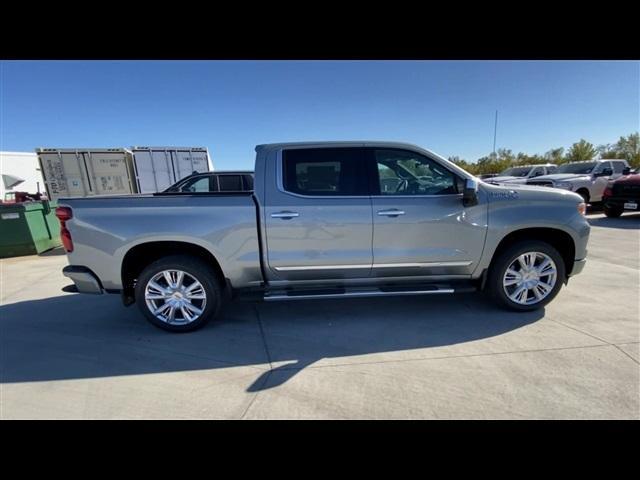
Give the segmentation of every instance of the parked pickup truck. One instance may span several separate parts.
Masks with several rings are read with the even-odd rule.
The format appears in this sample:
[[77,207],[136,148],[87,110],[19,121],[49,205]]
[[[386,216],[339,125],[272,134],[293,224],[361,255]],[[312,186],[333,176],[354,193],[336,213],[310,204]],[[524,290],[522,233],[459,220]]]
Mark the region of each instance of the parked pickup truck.
[[636,212],[640,211],[640,174],[629,174],[621,177],[614,181],[609,182],[603,194],[604,213],[607,217],[614,218],[620,217],[624,211],[629,211]]
[[136,196],[73,198],[59,200],[58,216],[69,263],[62,272],[74,282],[78,292],[90,293],[120,293],[126,306],[136,302],[150,323],[167,330],[179,332],[196,329],[216,316],[222,302],[234,296],[268,301],[399,295],[428,295],[486,289],[500,305],[520,312],[540,308],[552,300],[569,277],[584,269],[590,226],[584,217],[585,205],[580,196],[572,192],[525,186],[504,187],[486,184],[440,156],[411,144],[380,142],[325,142],[258,145],[256,149],[254,192],[160,193]]
[[576,192],[582,197],[585,203],[594,203],[601,202],[605,188],[609,180],[613,180],[629,173],[630,167],[626,160],[618,159],[600,159],[591,161],[574,162],[561,165],[553,174],[536,177],[527,181],[527,185],[534,185],[558,188]]
[[506,183],[513,184],[526,184],[528,180],[533,178],[551,174],[555,172],[557,166],[553,164],[539,164],[537,165],[529,165],[512,167],[505,170],[487,180],[488,183],[497,184],[502,184]]

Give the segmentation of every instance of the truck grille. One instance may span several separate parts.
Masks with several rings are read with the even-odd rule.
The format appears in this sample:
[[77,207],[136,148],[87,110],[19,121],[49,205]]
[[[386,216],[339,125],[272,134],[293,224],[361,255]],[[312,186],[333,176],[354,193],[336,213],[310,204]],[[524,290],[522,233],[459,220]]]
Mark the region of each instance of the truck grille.
[[621,196],[640,197],[640,185],[616,184],[614,184],[612,190],[614,196]]
[[541,186],[552,187],[554,186],[552,181],[544,180],[533,180],[527,182],[528,185]]

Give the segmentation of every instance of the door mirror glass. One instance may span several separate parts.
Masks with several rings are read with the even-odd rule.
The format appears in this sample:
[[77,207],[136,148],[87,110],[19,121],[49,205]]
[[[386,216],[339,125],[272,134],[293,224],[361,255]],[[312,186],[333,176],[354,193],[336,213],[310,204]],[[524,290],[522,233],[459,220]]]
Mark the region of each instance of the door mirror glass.
[[478,185],[477,181],[471,179],[467,179],[464,186],[463,195],[463,204],[465,207],[477,205],[478,203],[477,190],[478,192]]

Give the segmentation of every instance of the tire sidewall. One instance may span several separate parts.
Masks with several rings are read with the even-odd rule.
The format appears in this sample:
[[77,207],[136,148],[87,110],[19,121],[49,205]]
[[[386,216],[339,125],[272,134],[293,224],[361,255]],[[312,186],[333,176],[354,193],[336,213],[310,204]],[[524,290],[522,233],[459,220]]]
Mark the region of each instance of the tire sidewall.
[[614,208],[610,207],[604,206],[603,210],[604,210],[605,215],[610,218],[617,218],[621,216],[623,212],[623,209],[612,207]]
[[[222,298],[220,287],[213,271],[196,258],[188,256],[172,256],[163,258],[152,263],[143,270],[138,279],[135,289],[135,298],[139,308],[148,321],[157,327],[167,331],[179,333],[193,331],[200,328],[218,314]],[[161,271],[170,269],[181,270],[196,278],[203,285],[207,298],[206,305],[202,315],[192,322],[184,325],[171,325],[156,318],[146,305],[145,296],[145,288],[150,279]]]
[[[563,258],[555,248],[545,242],[537,241],[523,241],[515,244],[508,248],[497,257],[489,275],[489,286],[492,296],[502,305],[512,310],[523,311],[532,311],[543,307],[553,300],[561,288],[566,276],[566,269]],[[546,254],[553,260],[556,265],[557,275],[556,282],[550,294],[544,300],[532,305],[521,305],[511,300],[507,295],[503,287],[503,279],[505,271],[514,260],[520,255],[528,252],[538,252]]]

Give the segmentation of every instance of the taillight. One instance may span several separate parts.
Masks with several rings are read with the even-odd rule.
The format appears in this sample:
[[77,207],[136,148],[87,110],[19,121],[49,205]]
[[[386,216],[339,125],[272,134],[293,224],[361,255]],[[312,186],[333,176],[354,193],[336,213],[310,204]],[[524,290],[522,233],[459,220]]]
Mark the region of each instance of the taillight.
[[66,221],[70,220],[73,216],[71,208],[67,207],[57,207],[55,211],[55,216],[59,219],[61,228],[60,231],[60,235],[63,245],[65,249],[69,253],[73,251],[73,243],[70,232],[66,227]]

